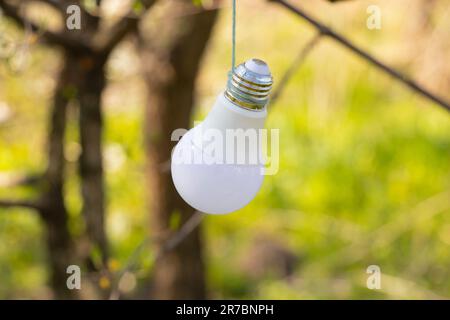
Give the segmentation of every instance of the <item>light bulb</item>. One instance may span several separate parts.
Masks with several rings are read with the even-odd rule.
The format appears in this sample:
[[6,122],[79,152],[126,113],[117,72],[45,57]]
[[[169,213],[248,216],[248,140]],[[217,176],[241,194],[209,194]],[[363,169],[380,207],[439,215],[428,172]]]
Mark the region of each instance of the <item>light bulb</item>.
[[264,176],[264,165],[262,157],[260,130],[264,128],[264,123],[267,116],[266,106],[269,100],[269,95],[272,85],[272,76],[266,63],[257,59],[251,59],[235,68],[230,75],[226,90],[219,95],[212,109],[205,120],[190,130],[183,136],[174,149],[172,155],[171,169],[173,182],[179,194],[192,207],[202,212],[212,214],[223,214],[233,212],[247,205],[256,195],[262,184]]

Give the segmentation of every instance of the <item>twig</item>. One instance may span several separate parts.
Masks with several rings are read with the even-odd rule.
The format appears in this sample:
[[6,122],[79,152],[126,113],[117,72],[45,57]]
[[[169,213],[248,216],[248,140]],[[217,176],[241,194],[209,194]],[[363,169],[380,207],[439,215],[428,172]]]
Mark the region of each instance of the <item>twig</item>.
[[356,54],[407,86],[414,91],[420,94],[450,112],[450,103],[430,92],[405,75],[383,63],[364,50],[356,46],[349,40],[331,29],[311,16],[303,10],[291,4],[284,0],[268,0],[268,1],[277,3],[281,5],[305,20],[318,30],[322,34],[335,40]]
[[177,247],[196,227],[200,224],[204,217],[203,213],[197,211],[191,216],[175,234],[164,243],[162,245],[155,259],[155,261],[159,260],[163,255]]
[[320,32],[307,42],[305,46],[301,49],[299,53],[288,69],[286,70],[272,96],[271,101],[271,106],[273,106],[276,102],[294,73],[305,60],[308,55],[319,41],[322,35]]
[[[174,249],[200,224],[204,217],[203,213],[197,211],[188,219],[176,233],[160,246],[160,248],[154,260],[155,263],[161,259],[164,255]],[[120,297],[120,290],[119,285],[121,281],[125,274],[132,270],[137,261],[139,255],[144,248],[155,239],[147,237],[138,245],[131,255],[125,267],[120,271],[118,279],[115,283],[110,295],[109,300],[118,300]]]

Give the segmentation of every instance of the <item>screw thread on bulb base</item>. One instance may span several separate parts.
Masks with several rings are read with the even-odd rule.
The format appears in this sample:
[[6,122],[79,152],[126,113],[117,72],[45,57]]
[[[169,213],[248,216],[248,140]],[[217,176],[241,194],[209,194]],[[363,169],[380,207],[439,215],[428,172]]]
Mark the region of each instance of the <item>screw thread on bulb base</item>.
[[226,91],[225,92],[225,97],[235,104],[243,108],[255,111],[262,110],[267,105],[273,82],[268,66],[264,61],[257,59],[251,59],[246,62],[241,64],[235,68],[230,73]]

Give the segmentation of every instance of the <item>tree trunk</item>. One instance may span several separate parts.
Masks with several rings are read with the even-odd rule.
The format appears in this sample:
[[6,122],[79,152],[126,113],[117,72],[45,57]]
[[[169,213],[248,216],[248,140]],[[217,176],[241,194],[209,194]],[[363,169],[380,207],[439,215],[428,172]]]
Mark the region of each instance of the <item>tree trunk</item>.
[[108,252],[107,240],[105,230],[105,210],[104,177],[102,155],[102,137],[103,123],[101,107],[101,97],[105,84],[105,73],[104,68],[106,57],[100,57],[93,55],[80,58],[79,65],[82,70],[82,74],[78,96],[80,106],[79,121],[80,139],[82,152],[80,156],[79,163],[81,182],[81,189],[83,200],[83,204],[82,213],[86,222],[87,234],[91,242],[101,254],[103,268],[107,266]]
[[[141,34],[141,50],[148,92],[148,102],[146,116],[146,139],[148,162],[148,176],[150,187],[151,208],[153,233],[162,236],[162,241],[170,237],[169,222],[173,214],[180,215],[182,225],[195,211],[183,201],[175,190],[168,167],[172,149],[174,145],[171,141],[171,133],[178,128],[188,128],[194,103],[195,83],[201,59],[212,30],[217,14],[216,10],[204,11],[200,13],[183,16],[184,12],[192,8],[192,0],[173,1],[167,8],[168,16],[182,16],[181,18],[164,18],[158,25],[157,34],[151,37],[147,31]],[[201,230],[197,227],[181,244],[158,260],[154,268],[152,283],[152,297],[162,299],[202,299],[206,297],[205,278]]]
[[100,104],[101,94],[105,85],[104,62],[107,60],[103,57],[82,56],[64,51],[63,65],[60,73],[55,92],[51,120],[51,126],[48,141],[49,145],[48,154],[49,161],[45,179],[46,186],[42,198],[41,216],[46,227],[51,273],[51,282],[56,298],[76,298],[79,294],[74,290],[69,290],[66,285],[67,276],[66,269],[70,264],[81,264],[86,256],[77,257],[72,238],[68,228],[68,214],[64,201],[64,137],[68,103],[72,99],[79,103],[79,117],[80,139],[82,150],[79,161],[83,202],[82,213],[86,223],[86,232],[92,246],[96,246],[101,254],[102,266],[96,266],[102,269],[106,266],[107,256],[107,244],[104,226],[104,201],[103,172],[101,148],[102,128],[102,120]]
[[[71,298],[74,292],[66,288],[66,267],[73,263],[75,251],[67,224],[68,214],[64,201],[63,185],[64,181],[64,134],[66,126],[66,111],[69,100],[73,98],[79,103],[79,127],[82,152],[79,161],[79,168],[81,179],[81,192],[83,200],[82,214],[85,222],[87,235],[90,241],[89,252],[83,253],[80,260],[87,260],[89,269],[107,269],[108,249],[105,228],[105,202],[104,179],[101,148],[103,127],[101,107],[101,97],[105,84],[105,64],[110,53],[123,39],[128,34],[136,31],[140,17],[128,18],[134,11],[131,6],[129,12],[108,28],[101,27],[103,18],[89,13],[80,1],[43,1],[59,12],[63,20],[67,17],[67,6],[73,4],[79,4],[82,26],[81,30],[68,30],[64,24],[60,30],[43,30],[31,20],[23,16],[25,11],[21,3],[0,0],[0,6],[3,12],[23,28],[29,27],[35,32],[40,31],[39,38],[44,43],[57,46],[62,50],[64,59],[54,96],[50,133],[48,137],[49,150],[48,151],[49,161],[44,180],[46,184],[39,202],[31,201],[0,201],[0,206],[8,207],[21,206],[38,210],[46,228],[52,283],[56,298]],[[101,254],[101,265],[94,265],[90,256],[94,248]],[[146,10],[153,6],[154,0],[140,1]],[[97,0],[96,4],[99,8],[101,0]]]
[[75,67],[74,59],[69,54],[65,54],[62,67],[59,76],[53,99],[53,104],[50,116],[50,124],[48,140],[48,163],[45,178],[45,188],[42,197],[42,203],[40,214],[46,227],[46,237],[49,256],[51,275],[51,284],[56,298],[73,298],[77,296],[75,291],[68,290],[66,283],[67,274],[66,270],[69,265],[77,263],[75,258],[74,249],[70,233],[68,227],[68,213],[64,202],[63,189],[65,161],[64,156],[64,141],[66,125],[67,108],[69,101],[70,88],[74,86],[74,76],[77,71]]

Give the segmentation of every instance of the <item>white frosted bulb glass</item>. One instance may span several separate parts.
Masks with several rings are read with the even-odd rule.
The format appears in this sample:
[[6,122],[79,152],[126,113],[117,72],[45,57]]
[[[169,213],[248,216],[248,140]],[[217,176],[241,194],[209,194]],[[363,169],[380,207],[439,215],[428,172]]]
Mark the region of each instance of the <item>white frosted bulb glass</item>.
[[171,165],[172,179],[177,190],[183,199],[194,208],[202,212],[212,214],[223,214],[232,212],[240,209],[246,205],[255,197],[263,182],[264,164],[262,163],[259,130],[264,128],[264,122],[267,115],[266,106],[272,83],[270,72],[266,64],[260,60],[253,59],[236,67],[231,77],[226,91],[219,95],[212,109],[204,121],[186,133],[174,148]]
[[[247,205],[255,196],[260,188],[263,180],[263,176],[260,171],[260,166],[256,165],[211,164],[179,164],[172,162],[172,177],[177,190],[181,196],[189,205],[202,212],[212,214],[223,214],[233,212]],[[206,155],[201,155],[202,150],[193,144],[193,132],[197,127],[185,135],[179,143],[176,148],[191,148],[196,156],[208,156]]]

